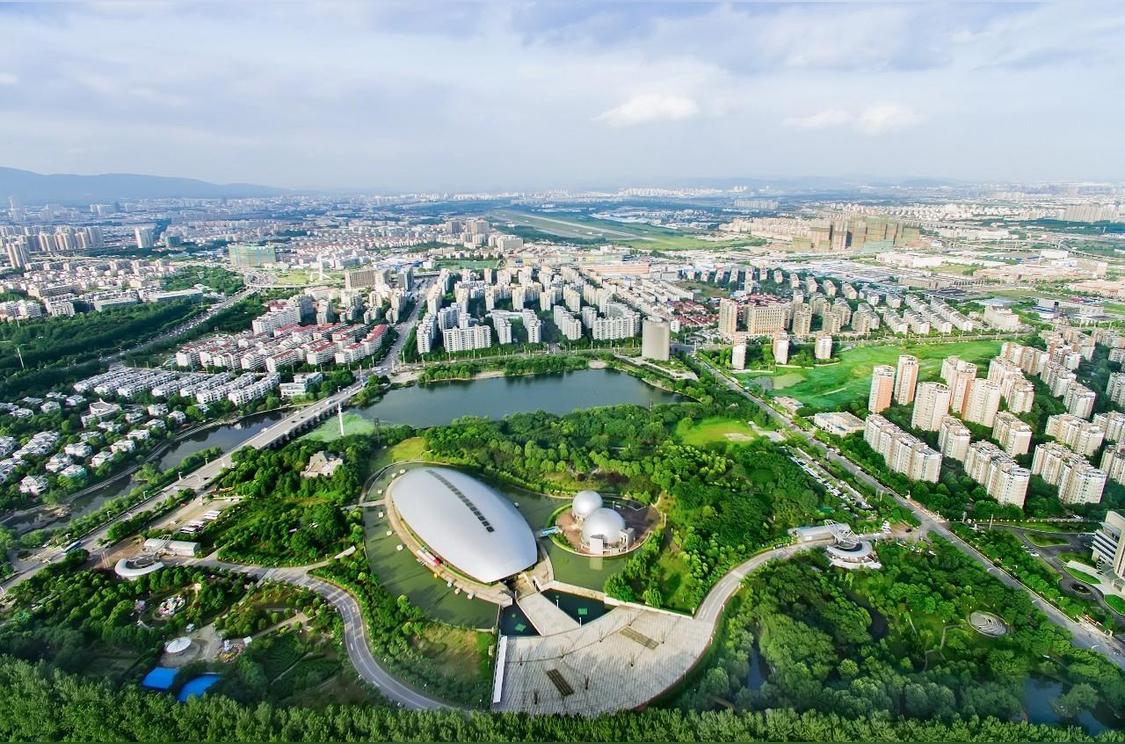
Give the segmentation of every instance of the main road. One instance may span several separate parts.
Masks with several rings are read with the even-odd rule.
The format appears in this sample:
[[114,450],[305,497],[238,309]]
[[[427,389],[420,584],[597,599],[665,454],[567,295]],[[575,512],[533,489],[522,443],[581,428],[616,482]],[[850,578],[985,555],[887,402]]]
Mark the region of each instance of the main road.
[[954,533],[943,519],[911,499],[904,497],[882,483],[834,448],[827,447],[759,397],[737,384],[700,356],[696,358],[713,376],[754,403],[787,431],[803,438],[829,461],[838,464],[854,477],[881,493],[888,493],[902,506],[910,510],[919,521],[923,531],[934,532],[948,541],[983,567],[989,573],[1009,587],[1025,591],[1033,602],[1052,622],[1068,631],[1078,646],[1100,653],[1120,668],[1125,670],[1125,645],[1089,623],[1074,620],[1017,578],[995,564],[985,555]]

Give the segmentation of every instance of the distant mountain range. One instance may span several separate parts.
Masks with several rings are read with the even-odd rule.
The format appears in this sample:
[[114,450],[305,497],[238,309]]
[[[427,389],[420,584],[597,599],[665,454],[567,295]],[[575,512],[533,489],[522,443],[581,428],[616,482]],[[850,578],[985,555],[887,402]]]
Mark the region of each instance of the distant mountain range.
[[218,184],[194,179],[133,174],[109,174],[87,175],[65,174],[41,174],[24,170],[0,167],[0,199],[6,202],[8,197],[15,196],[25,204],[57,203],[68,204],[85,204],[128,199],[157,198],[227,198],[272,196],[286,193],[283,189],[244,183]]

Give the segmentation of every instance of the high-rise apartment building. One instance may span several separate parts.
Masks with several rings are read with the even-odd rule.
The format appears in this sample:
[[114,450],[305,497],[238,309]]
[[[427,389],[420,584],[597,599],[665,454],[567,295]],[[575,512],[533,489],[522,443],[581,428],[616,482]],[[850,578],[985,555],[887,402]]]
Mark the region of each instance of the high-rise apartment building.
[[819,360],[826,360],[831,358],[833,343],[833,337],[828,333],[821,332],[816,335],[814,345],[814,359]]
[[1060,443],[1065,445],[1084,457],[1090,457],[1100,448],[1104,440],[1104,432],[1101,426],[1068,413],[1049,416],[1046,425],[1045,434],[1054,438]]
[[811,325],[813,313],[810,306],[805,303],[800,303],[794,307],[792,312],[791,331],[794,336],[799,337],[808,337],[811,333]]
[[1031,472],[1039,475],[1049,484],[1058,487],[1060,502],[1068,504],[1079,503],[1096,503],[1100,502],[1107,477],[1105,472],[1093,466],[1084,457],[1057,443],[1044,443],[1035,448]]
[[1067,388],[1063,396],[1063,402],[1070,414],[1086,419],[1091,418],[1096,400],[1096,393],[1089,388],[1078,383],[1074,383]]
[[968,428],[960,421],[954,417],[948,415],[942,418],[939,430],[939,449],[942,455],[963,462],[966,458],[971,441],[971,434]]
[[891,405],[895,384],[895,368],[888,365],[878,365],[873,368],[868,404],[868,412],[876,414],[880,413]]
[[784,365],[788,363],[790,339],[788,334],[783,331],[778,331],[774,336],[772,344],[772,351],[774,362],[777,364]]
[[944,359],[941,370],[941,377],[950,391],[950,404],[952,411],[962,413],[971,384],[975,378],[977,369],[975,364],[962,360],[958,357],[952,356]]
[[998,383],[979,378],[973,378],[970,382],[961,411],[964,420],[986,426],[992,426],[1001,402],[1001,389]]
[[722,298],[719,303],[718,331],[721,337],[728,341],[734,340],[738,327],[738,320],[740,312],[739,305],[734,301],[726,298]]
[[1106,441],[1115,442],[1125,439],[1125,413],[1114,411],[1096,414],[1093,419],[1093,423],[1099,426],[1104,432]]
[[1108,478],[1118,483],[1125,483],[1125,443],[1120,443],[1106,448],[1103,454],[1100,464],[1100,469],[1106,472]]
[[912,413],[911,424],[913,428],[928,431],[935,431],[939,429],[942,418],[947,415],[950,407],[951,391],[945,384],[936,382],[923,382],[918,384]]
[[1003,504],[1010,504],[1022,507],[1026,497],[1026,491],[1030,481],[1031,471],[1018,465],[1011,456],[992,443],[984,440],[971,444],[965,460],[965,471],[975,481],[983,486],[990,497]]
[[1024,379],[1012,383],[1011,391],[1006,399],[1008,410],[1014,413],[1023,413],[1031,411],[1034,403],[1035,393],[1034,382]]
[[785,303],[779,301],[771,297],[752,297],[750,302],[746,307],[746,323],[748,335],[753,336],[770,335],[777,331],[784,330],[787,316]]
[[670,327],[667,321],[645,318],[642,324],[642,358],[660,361],[668,361],[670,357]]
[[746,357],[747,347],[745,343],[734,344],[732,348],[731,365],[733,370],[744,370],[746,365]]
[[940,475],[942,455],[911,434],[902,430],[879,414],[870,414],[865,421],[864,436],[869,446],[883,457],[887,465],[892,471],[901,473],[913,480],[922,480],[936,483]]
[[997,414],[993,425],[992,436],[1008,454],[1014,457],[1029,452],[1033,434],[1031,426],[1017,417],[1011,412],[1005,411]]
[[918,359],[911,355],[900,355],[898,360],[896,373],[895,392],[894,398],[896,403],[902,405],[912,403],[915,398],[919,372],[919,366]]

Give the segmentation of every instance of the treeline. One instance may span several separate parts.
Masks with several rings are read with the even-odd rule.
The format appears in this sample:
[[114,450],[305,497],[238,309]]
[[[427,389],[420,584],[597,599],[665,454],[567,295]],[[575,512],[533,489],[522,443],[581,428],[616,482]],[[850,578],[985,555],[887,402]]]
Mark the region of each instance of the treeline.
[[482,742],[487,741],[675,741],[694,742],[785,741],[935,741],[990,742],[1124,741],[1125,736],[1115,731],[1093,738],[1077,727],[1055,727],[968,717],[944,721],[895,721],[876,714],[850,718],[813,712],[799,713],[787,710],[749,713],[716,712],[696,713],[653,708],[597,718],[449,712],[413,712],[374,706],[328,705],[322,708],[284,708],[265,703],[248,706],[218,695],[208,695],[181,705],[170,695],[151,695],[132,687],[121,689],[9,659],[0,659],[0,738],[18,741],[384,741]]

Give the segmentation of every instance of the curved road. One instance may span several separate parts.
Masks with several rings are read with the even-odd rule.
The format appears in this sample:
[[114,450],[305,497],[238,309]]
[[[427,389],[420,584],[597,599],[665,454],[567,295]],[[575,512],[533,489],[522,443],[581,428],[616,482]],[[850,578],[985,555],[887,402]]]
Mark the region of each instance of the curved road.
[[270,568],[230,563],[213,559],[204,559],[195,564],[217,568],[250,576],[260,580],[283,582],[312,591],[327,600],[341,616],[346,650],[350,660],[361,677],[389,699],[406,708],[418,710],[453,709],[449,705],[403,683],[379,665],[371,651],[367,628],[359,603],[349,592],[325,580],[309,575],[308,570],[316,566],[285,568]]

